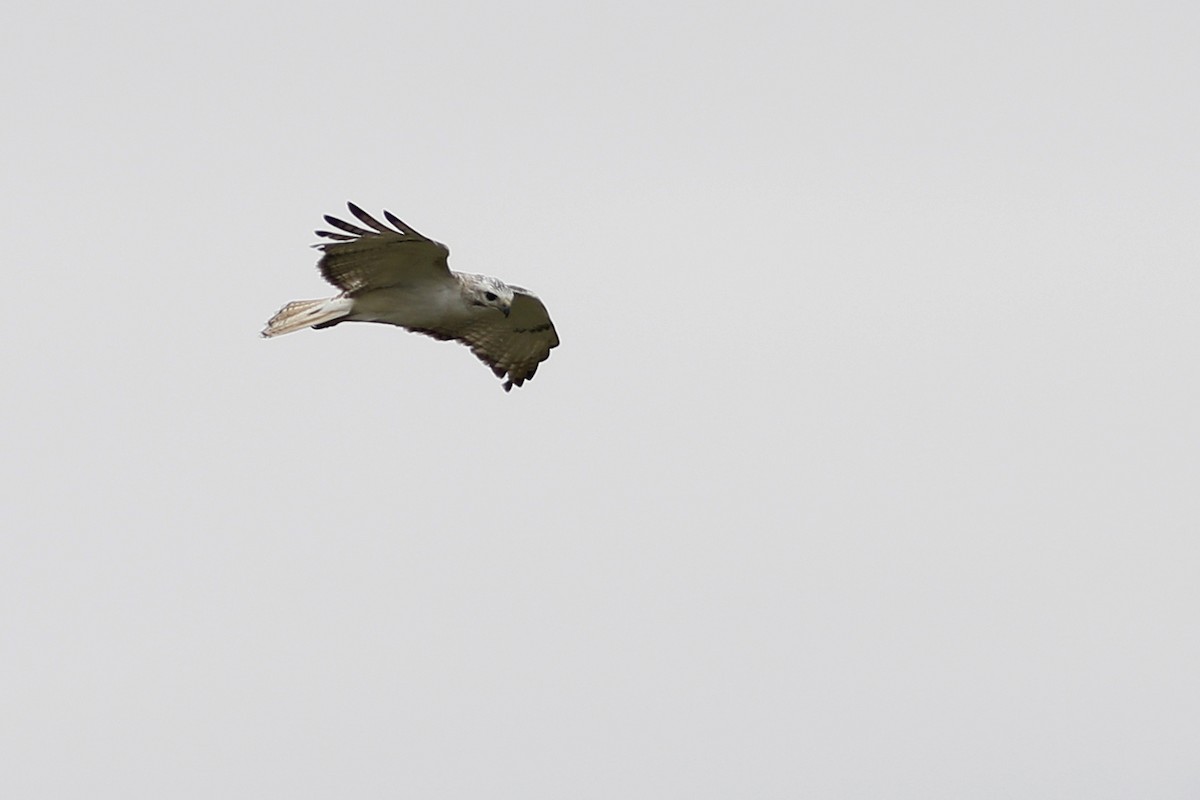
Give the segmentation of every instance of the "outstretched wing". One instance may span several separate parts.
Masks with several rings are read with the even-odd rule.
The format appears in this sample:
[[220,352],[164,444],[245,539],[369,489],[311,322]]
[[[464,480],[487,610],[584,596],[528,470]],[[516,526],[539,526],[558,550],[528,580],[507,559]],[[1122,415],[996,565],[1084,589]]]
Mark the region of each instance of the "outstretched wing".
[[468,345],[476,356],[491,368],[498,378],[506,379],[504,389],[509,392],[513,386],[519,386],[534,376],[539,364],[549,358],[550,350],[559,344],[557,333],[545,307],[537,296],[524,289],[512,287],[515,293],[509,316],[488,315],[486,319],[457,332],[454,337]]
[[316,235],[332,240],[314,245],[324,253],[317,267],[326,280],[349,295],[386,287],[409,285],[422,282],[451,279],[448,264],[449,251],[446,246],[420,234],[386,210],[383,214],[393,229],[379,222],[353,203],[348,203],[349,210],[367,229],[327,215],[324,220],[340,232],[317,230]]

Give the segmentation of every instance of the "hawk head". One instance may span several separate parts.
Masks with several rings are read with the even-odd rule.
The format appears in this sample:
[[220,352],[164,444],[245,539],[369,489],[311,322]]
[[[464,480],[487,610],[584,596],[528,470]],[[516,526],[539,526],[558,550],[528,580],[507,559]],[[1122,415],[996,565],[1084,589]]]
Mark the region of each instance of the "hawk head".
[[494,308],[505,316],[509,315],[514,296],[513,289],[501,281],[491,277],[480,275],[464,276],[464,294],[467,301],[472,307]]

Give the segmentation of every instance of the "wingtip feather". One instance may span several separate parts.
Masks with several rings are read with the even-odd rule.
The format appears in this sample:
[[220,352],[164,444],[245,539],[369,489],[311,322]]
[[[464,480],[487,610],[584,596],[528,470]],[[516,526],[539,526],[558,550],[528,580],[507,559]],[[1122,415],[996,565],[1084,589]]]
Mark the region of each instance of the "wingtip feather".
[[352,214],[360,221],[381,234],[385,234],[392,233],[392,231],[369,214],[352,202],[348,202],[348,207]]
[[388,221],[390,223],[399,231],[403,233],[407,232],[410,230],[406,224],[390,211],[384,210],[383,214]]

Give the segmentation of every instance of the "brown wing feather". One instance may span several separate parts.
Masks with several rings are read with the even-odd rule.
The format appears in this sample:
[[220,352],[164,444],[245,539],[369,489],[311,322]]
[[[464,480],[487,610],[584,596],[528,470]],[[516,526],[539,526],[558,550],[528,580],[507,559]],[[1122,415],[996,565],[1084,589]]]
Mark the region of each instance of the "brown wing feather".
[[492,369],[496,376],[505,380],[504,389],[509,392],[513,386],[519,386],[534,376],[540,363],[549,358],[550,350],[559,345],[557,333],[544,306],[536,296],[520,290],[514,297],[510,317],[499,317],[475,324],[458,333],[456,337],[470,348],[477,357]]
[[345,233],[319,230],[316,235],[333,241],[313,245],[324,252],[317,267],[325,279],[349,295],[381,288],[449,278],[448,247],[420,234],[385,210],[385,217],[396,226],[396,230],[389,228],[352,203],[347,203],[351,213],[369,229],[362,228],[329,215],[325,216],[326,223]]

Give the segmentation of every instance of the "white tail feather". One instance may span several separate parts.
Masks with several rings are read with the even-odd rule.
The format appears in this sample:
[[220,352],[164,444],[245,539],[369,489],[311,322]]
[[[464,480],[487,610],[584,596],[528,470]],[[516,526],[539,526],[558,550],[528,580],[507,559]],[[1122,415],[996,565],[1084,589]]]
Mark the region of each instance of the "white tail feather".
[[345,296],[325,299],[294,301],[283,306],[267,323],[261,334],[264,337],[274,337],[324,323],[331,322],[346,316],[350,312],[353,301]]

